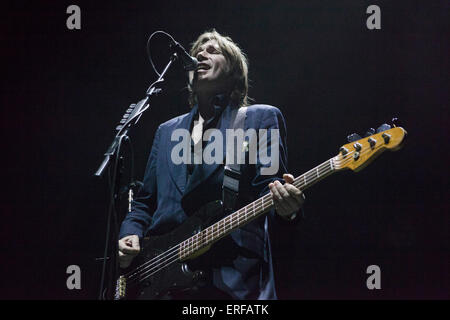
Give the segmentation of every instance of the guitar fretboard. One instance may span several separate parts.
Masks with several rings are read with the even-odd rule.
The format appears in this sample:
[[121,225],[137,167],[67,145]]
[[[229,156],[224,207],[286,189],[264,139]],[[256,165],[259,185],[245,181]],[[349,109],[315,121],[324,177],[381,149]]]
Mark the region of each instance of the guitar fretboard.
[[[233,231],[241,227],[272,209],[274,205],[271,193],[269,193],[224,218],[182,242],[179,246],[178,253],[178,259],[183,260],[193,255],[203,248],[208,246],[231,233]],[[335,158],[332,158],[294,179],[293,185],[303,191],[335,171],[335,166],[334,164]]]

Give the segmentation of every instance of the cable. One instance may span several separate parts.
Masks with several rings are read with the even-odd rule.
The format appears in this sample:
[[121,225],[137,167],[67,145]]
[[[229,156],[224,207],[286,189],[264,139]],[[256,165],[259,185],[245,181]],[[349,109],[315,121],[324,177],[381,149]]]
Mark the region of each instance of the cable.
[[176,42],[174,38],[169,34],[163,31],[154,31],[149,37],[147,41],[146,50],[147,48],[147,53],[148,57],[153,69],[158,76],[159,77],[160,77],[160,73],[157,70],[154,64],[151,56],[150,47],[150,41],[155,34],[161,33],[168,36],[173,42]]
[[[114,196],[115,192],[114,187],[116,182],[117,176],[117,171],[120,155],[120,151],[122,140],[125,136],[120,136],[117,147],[116,152],[116,156],[114,165],[113,176],[111,180],[110,174],[108,175],[109,179],[108,179],[110,191],[110,202],[108,210],[107,227],[105,241],[105,248],[103,258],[102,272],[101,279],[99,296],[99,300],[103,300],[101,299],[104,298],[103,290],[104,292],[104,286],[106,271],[107,256],[108,254],[110,236],[111,226],[111,215],[113,218],[114,230],[114,234],[117,238],[118,232],[117,215],[115,205],[115,201]],[[113,253],[115,259],[110,259],[115,262],[114,269],[114,273],[113,280],[115,280],[115,276],[117,273],[117,243],[115,243]]]

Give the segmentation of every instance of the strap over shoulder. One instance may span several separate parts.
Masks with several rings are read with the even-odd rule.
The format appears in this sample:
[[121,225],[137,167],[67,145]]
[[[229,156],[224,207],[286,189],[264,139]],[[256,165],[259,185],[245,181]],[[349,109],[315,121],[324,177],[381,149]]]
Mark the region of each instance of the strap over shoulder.
[[[224,208],[226,212],[230,212],[235,209],[237,203],[237,199],[239,194],[239,186],[241,175],[241,167],[237,160],[235,162],[233,158],[231,162],[227,157],[224,169],[224,175],[222,191],[222,197]],[[246,117],[247,107],[241,107],[233,110],[230,128],[235,130],[240,129],[244,130],[245,121]],[[237,151],[233,154],[237,155]]]

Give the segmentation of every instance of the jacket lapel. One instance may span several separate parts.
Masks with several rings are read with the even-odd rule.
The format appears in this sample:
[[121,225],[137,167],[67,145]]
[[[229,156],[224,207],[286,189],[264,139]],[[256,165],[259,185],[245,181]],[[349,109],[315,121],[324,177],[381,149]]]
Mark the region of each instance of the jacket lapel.
[[[183,194],[185,190],[187,174],[187,165],[184,163],[178,164],[174,164],[171,158],[171,153],[174,147],[181,142],[177,141],[172,141],[170,136],[168,140],[167,156],[167,160],[169,168],[169,177],[173,180],[181,194]],[[176,129],[186,129],[189,133],[193,118],[197,111],[197,106],[194,106],[190,112],[184,117],[179,124],[172,128],[171,127],[171,132]],[[188,148],[190,148],[190,139],[189,141]]]

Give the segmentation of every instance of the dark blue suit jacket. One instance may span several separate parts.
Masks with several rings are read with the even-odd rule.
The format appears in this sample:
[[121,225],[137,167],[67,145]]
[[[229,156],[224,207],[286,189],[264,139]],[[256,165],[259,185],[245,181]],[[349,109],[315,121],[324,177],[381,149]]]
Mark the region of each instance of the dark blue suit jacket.
[[[197,105],[190,112],[172,119],[160,125],[156,131],[143,182],[143,187],[133,202],[132,210],[125,218],[122,224],[119,237],[135,234],[141,237],[167,233],[180,224],[194,211],[208,202],[222,198],[224,164],[196,165],[191,177],[187,182],[187,164],[175,165],[171,159],[172,148],[180,141],[170,141],[173,130],[181,128],[190,130],[192,121],[197,113]],[[215,287],[225,292],[235,299],[276,299],[269,234],[273,225],[286,223],[272,210],[268,215],[258,218],[216,244],[220,247],[209,249],[217,254],[214,259],[216,263],[212,271],[212,281]],[[261,176],[259,157],[257,164],[247,164],[241,165],[242,176],[240,186],[240,207],[258,198],[268,192],[268,184],[276,179],[281,180],[282,174],[288,172],[287,165],[286,127],[284,117],[278,108],[267,105],[253,105],[248,107],[244,129],[279,129],[279,170],[275,176]],[[222,132],[224,139],[224,157],[226,152],[225,143],[226,129],[230,128],[233,106],[229,105],[222,109],[216,127]]]

